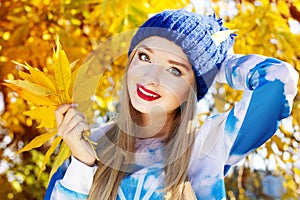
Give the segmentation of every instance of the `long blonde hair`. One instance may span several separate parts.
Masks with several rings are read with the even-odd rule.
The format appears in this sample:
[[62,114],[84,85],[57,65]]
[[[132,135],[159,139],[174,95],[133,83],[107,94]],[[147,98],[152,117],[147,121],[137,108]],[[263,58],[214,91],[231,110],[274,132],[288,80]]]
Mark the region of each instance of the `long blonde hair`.
[[[127,84],[124,84],[121,100],[120,111],[114,125],[104,136],[99,139],[98,143],[97,152],[101,161],[97,163],[98,168],[94,176],[93,182],[88,199],[91,200],[116,200],[119,187],[122,180],[127,173],[133,173],[131,167],[134,162],[134,156],[136,140],[134,133],[139,130],[136,124],[140,124],[140,113],[132,107],[128,93]],[[196,198],[187,176],[187,171],[194,139],[195,137],[195,128],[192,124],[196,114],[196,86],[194,82],[188,96],[188,100],[181,105],[177,110],[177,114],[172,122],[172,126],[169,130],[169,136],[165,141],[164,151],[165,163],[164,171],[165,173],[164,186],[165,199],[180,200],[192,200]],[[126,73],[124,80],[126,83]],[[130,61],[127,66],[128,69]]]

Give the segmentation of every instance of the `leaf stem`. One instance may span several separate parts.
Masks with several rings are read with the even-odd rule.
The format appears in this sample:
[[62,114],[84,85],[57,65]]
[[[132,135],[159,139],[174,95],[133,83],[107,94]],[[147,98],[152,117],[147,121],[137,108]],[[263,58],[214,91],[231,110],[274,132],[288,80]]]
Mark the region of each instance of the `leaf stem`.
[[98,161],[100,160],[96,152],[96,147],[98,144],[98,143],[93,141],[89,138],[90,132],[87,130],[85,130],[85,132],[84,130],[82,134],[83,138],[83,139],[87,141],[91,147],[94,155],[97,161]]

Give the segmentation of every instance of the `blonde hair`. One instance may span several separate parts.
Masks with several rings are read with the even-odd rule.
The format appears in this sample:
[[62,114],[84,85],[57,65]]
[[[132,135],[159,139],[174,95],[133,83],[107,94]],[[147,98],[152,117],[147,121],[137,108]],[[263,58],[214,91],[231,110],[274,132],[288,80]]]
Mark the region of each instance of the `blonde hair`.
[[[133,172],[131,167],[134,162],[134,156],[136,140],[134,134],[138,129],[138,125],[142,123],[140,120],[140,113],[132,107],[128,93],[127,84],[124,84],[119,114],[114,125],[104,136],[99,139],[97,150],[101,162],[98,162],[98,168],[94,176],[93,182],[88,199],[91,200],[116,200],[120,184],[124,176]],[[187,101],[182,104],[177,110],[177,114],[172,122],[172,126],[169,130],[169,135],[166,139],[164,148],[165,164],[164,170],[165,174],[165,186],[163,190],[165,194],[165,199],[180,200],[192,200],[196,198],[187,176],[187,171],[194,139],[195,137],[195,128],[192,121],[195,120],[197,98],[195,93],[196,89],[195,80],[190,90]],[[126,73],[124,80],[126,82]],[[127,66],[128,69],[130,61]]]

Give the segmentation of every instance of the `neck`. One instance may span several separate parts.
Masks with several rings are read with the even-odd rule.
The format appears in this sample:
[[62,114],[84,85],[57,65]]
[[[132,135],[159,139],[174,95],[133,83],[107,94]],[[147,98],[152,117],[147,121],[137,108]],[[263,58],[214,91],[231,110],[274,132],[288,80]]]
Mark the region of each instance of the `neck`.
[[158,137],[162,138],[166,138],[169,136],[173,120],[174,120],[175,116],[175,112],[168,114],[156,113],[144,114],[146,113],[141,113],[142,123],[140,132],[138,136],[138,137],[143,138],[158,138]]

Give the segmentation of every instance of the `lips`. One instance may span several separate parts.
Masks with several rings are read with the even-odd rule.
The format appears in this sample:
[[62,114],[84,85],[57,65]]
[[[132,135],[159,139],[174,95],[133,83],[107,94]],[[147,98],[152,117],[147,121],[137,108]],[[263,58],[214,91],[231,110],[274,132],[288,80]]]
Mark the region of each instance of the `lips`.
[[147,101],[153,101],[160,98],[161,96],[158,94],[152,91],[147,89],[143,86],[141,84],[137,84],[137,93],[139,97]]

